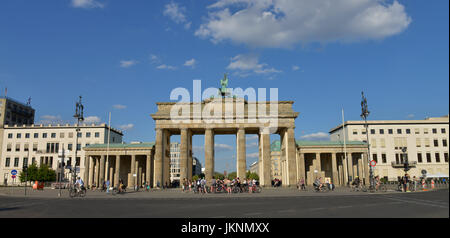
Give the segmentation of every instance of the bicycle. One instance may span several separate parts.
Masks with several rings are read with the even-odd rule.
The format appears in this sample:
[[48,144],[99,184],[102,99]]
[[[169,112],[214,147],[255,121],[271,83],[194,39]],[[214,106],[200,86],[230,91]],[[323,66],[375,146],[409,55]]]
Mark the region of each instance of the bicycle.
[[69,190],[69,195],[71,198],[78,197],[85,197],[86,195],[86,189],[83,187],[80,188],[76,187],[70,187]]

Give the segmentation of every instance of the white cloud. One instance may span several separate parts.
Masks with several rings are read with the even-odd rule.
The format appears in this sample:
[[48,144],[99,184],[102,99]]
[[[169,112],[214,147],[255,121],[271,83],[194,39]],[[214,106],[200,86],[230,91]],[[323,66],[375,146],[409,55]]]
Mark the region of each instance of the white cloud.
[[216,144],[214,145],[216,150],[221,151],[227,151],[235,149],[231,146],[226,144]]
[[71,3],[72,7],[79,8],[104,8],[105,5],[102,3],[98,1],[94,0],[72,0]]
[[157,69],[161,69],[174,70],[176,69],[176,67],[164,64],[157,66]]
[[60,115],[44,115],[40,117],[42,119],[36,124],[64,124],[62,120]]
[[113,105],[113,108],[121,110],[121,109],[125,109],[127,107],[124,105],[118,104],[114,104],[116,105]]
[[301,68],[298,66],[294,65],[293,67],[292,65],[292,70],[295,71],[299,70]]
[[246,155],[247,158],[259,158],[259,153],[257,152],[255,153],[251,153]]
[[365,40],[382,39],[403,32],[412,21],[405,11],[405,7],[396,0],[391,3],[383,0],[296,0],[262,0],[258,1],[246,0],[219,0],[208,7],[210,11],[208,17],[195,33],[198,37],[211,39],[215,43],[227,40],[237,43],[242,43],[253,47],[288,48],[299,43],[319,42],[323,43],[340,41],[341,42],[351,42]]
[[151,64],[156,64],[161,62],[161,61],[158,56],[157,56],[153,54],[150,55],[150,60]]
[[120,125],[119,128],[124,131],[131,130],[133,127],[134,129],[134,124],[127,124],[123,125]]
[[98,123],[102,120],[99,117],[95,116],[89,116],[84,118],[84,123],[90,124],[93,123]]
[[188,21],[185,14],[186,10],[186,8],[180,6],[176,3],[173,2],[166,5],[163,13],[164,16],[167,16],[176,23],[179,24],[184,24],[184,28],[186,29],[190,29],[191,24],[192,23]]
[[265,63],[259,63],[259,60],[257,56],[249,54],[245,55],[240,54],[232,58],[230,63],[227,67],[227,69],[232,70],[236,70],[240,72],[240,76],[244,77],[248,76],[249,72],[252,72],[258,74],[280,73],[283,72],[272,67],[267,67],[269,66]]
[[189,60],[187,60],[184,64],[184,66],[190,67],[194,68],[196,64],[196,60],[193,58]]
[[416,116],[413,114],[408,114],[407,117],[410,118],[414,118]]
[[138,63],[138,61],[132,60],[123,60],[121,61],[120,62],[120,67],[125,68],[127,68],[134,65]]
[[329,134],[324,132],[318,132],[316,133],[308,134],[300,137],[301,139],[310,140],[329,140],[330,138]]

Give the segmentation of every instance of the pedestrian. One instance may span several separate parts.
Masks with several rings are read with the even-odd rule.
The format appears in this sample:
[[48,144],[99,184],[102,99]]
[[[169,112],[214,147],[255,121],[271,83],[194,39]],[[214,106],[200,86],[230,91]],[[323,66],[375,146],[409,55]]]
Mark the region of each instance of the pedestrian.
[[110,187],[110,182],[108,179],[105,184],[106,186],[106,193],[109,193]]
[[302,190],[306,190],[305,183],[305,181],[303,177],[302,176],[300,183],[301,188]]

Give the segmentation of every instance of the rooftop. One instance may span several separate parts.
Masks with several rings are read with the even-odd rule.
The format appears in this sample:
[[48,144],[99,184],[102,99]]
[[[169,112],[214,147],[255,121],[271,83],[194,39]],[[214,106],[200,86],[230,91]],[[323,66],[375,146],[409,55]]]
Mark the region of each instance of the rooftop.
[[[140,143],[128,143],[130,144],[124,143],[111,143],[109,144],[109,148],[114,149],[118,149],[137,148],[151,148],[156,144],[153,142],[142,142]],[[86,149],[93,149],[108,148],[108,144],[94,144],[84,147]]]

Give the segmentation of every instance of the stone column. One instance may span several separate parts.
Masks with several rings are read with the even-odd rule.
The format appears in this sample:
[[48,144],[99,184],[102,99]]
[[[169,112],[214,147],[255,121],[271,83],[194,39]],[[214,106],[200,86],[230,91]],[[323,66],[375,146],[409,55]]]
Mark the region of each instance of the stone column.
[[369,154],[365,153],[363,155],[363,164],[362,162],[363,166],[364,170],[363,169],[364,173],[364,176],[366,184],[366,185],[370,185],[370,172],[369,174],[370,167],[368,159],[368,155]]
[[115,164],[115,176],[114,180],[115,186],[117,189],[119,185],[119,180],[121,179],[120,176],[120,168],[121,160],[120,155],[116,155]]
[[102,156],[100,156],[96,158],[95,157],[96,163],[95,176],[95,180],[96,188],[98,189],[100,185],[99,186],[100,182],[100,179],[99,181],[100,175],[100,158]]
[[164,134],[163,139],[164,137],[163,150],[163,175],[163,185],[169,185],[170,183],[170,136],[171,136],[169,131],[167,130],[165,130],[163,134]]
[[111,157],[110,155],[109,160],[109,176],[110,186],[113,186],[114,184],[114,169]]
[[105,181],[105,161],[106,157],[107,156],[103,155],[99,158],[100,160],[100,171],[99,182],[98,186],[100,187],[102,186],[104,181]]
[[246,178],[246,146],[245,129],[243,128],[239,128],[236,135],[237,156],[236,158],[237,164],[237,178],[238,176],[241,180]]
[[93,156],[89,156],[89,159],[90,163],[89,161],[90,166],[89,171],[89,187],[91,187],[93,185],[94,181],[94,172],[95,164],[95,160]]
[[188,152],[187,173],[187,178],[190,180],[192,180],[193,172],[193,165],[192,142],[192,131],[189,130],[188,133]]
[[90,165],[90,157],[91,156],[87,155],[85,157],[85,171],[84,178],[85,186],[89,186],[89,181]]
[[270,135],[268,130],[261,129],[260,132],[260,153],[259,160],[258,164],[259,168],[260,186],[271,186],[271,173],[270,142]]
[[315,155],[314,166],[314,170],[317,170],[317,173],[314,173],[316,171],[313,171],[313,172],[314,176],[313,181],[317,178],[322,177],[321,164],[321,160],[320,153],[316,153]]
[[153,187],[157,188],[158,183],[162,188],[163,182],[163,160],[164,156],[163,145],[164,141],[163,140],[163,132],[165,132],[161,129],[156,129],[156,133],[155,154],[154,176]]
[[205,178],[209,184],[213,176],[214,172],[214,131],[211,129],[206,129],[205,132]]
[[[130,179],[128,181],[128,186],[126,187],[133,188],[133,190],[136,184],[137,175],[136,168],[136,158],[134,154],[132,154],[131,157],[131,166]],[[133,175],[136,174],[136,177]]]
[[285,150],[285,168],[284,172],[286,172],[285,179],[285,181],[283,181],[283,185],[290,186],[295,186],[297,181],[296,164],[296,149],[294,131],[294,129],[295,128],[291,127],[284,130],[283,142]]
[[339,185],[339,179],[338,175],[337,162],[336,155],[334,152],[330,155],[332,155],[332,173],[333,177],[332,180],[333,184],[338,185]]
[[306,185],[305,164],[305,157],[304,153],[299,153],[298,164],[297,162],[298,168],[298,180],[302,179],[303,178]]
[[362,159],[362,154],[360,154],[358,160],[358,175],[361,181],[364,181],[364,171]]
[[348,155],[347,157],[345,153],[343,155],[343,167],[344,185],[347,185],[349,181],[349,170]]
[[135,185],[140,186],[142,183],[141,179],[142,169],[138,160],[136,160],[135,163],[135,169],[136,173],[135,182],[136,180]]
[[187,128],[183,128],[181,129],[180,142],[181,140],[180,147],[180,184],[183,183],[184,179],[187,179],[188,169],[188,130]]
[[145,173],[146,177],[145,180],[148,186],[150,184],[151,180],[151,156],[152,155],[148,154],[146,156],[146,169]]

